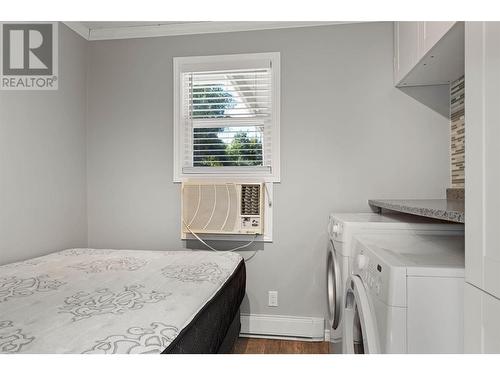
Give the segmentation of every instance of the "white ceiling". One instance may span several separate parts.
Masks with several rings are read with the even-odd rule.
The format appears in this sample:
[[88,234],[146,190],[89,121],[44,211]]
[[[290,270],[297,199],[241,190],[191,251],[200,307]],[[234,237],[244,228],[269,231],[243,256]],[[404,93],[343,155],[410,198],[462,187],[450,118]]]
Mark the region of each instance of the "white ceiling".
[[104,29],[117,28],[128,27],[149,26],[170,25],[174,25],[190,23],[200,23],[198,22],[172,21],[111,21],[91,21],[93,22],[82,21],[81,24],[86,27],[90,29]]
[[277,22],[259,21],[191,21],[187,22],[181,21],[125,21],[84,21],[80,22],[64,22],[65,24],[87,40],[101,40],[124,39],[169,36],[199,34],[234,32],[273,29],[305,27],[339,24],[343,24],[348,22],[323,21],[325,22],[305,22],[299,21],[287,22],[281,21]]

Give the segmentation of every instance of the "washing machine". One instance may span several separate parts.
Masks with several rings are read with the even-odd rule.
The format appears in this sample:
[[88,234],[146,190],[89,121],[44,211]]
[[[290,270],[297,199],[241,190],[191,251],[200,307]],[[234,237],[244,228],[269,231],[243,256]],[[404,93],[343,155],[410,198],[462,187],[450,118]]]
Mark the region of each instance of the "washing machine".
[[354,248],[354,260],[351,274],[346,285],[344,317],[344,352],[349,353],[405,353],[418,354],[463,353],[463,308],[464,274],[464,236],[433,235],[429,234],[397,234],[389,236],[376,234],[356,237]]
[[360,234],[380,233],[387,235],[398,233],[414,233],[419,232],[463,235],[464,225],[458,224],[438,222],[412,215],[401,214],[353,213],[330,214],[328,227],[329,239],[327,249],[327,317],[326,321],[328,325],[326,329],[330,332],[330,353],[341,354],[343,350],[342,337],[344,296],[345,286],[351,271],[352,255],[351,244],[354,236]]

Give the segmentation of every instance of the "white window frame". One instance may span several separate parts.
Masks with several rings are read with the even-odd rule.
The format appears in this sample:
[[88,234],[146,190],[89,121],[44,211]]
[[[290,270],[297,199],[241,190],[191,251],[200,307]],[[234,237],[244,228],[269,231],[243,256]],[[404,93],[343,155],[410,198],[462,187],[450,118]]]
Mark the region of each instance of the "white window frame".
[[[223,55],[175,57],[173,61],[174,86],[173,91],[174,96],[173,125],[173,150],[174,154],[173,177],[173,182],[181,182],[187,179],[212,178],[252,178],[270,182],[280,182],[280,52],[256,53]],[[271,85],[273,106],[271,118],[272,136],[271,143],[272,155],[270,171],[264,168],[224,167],[205,169],[205,167],[193,167],[189,173],[183,170],[182,162],[184,149],[183,145],[185,129],[181,118],[182,114],[182,85],[181,78],[183,72],[197,69],[207,69],[218,70],[250,67],[257,61],[261,61],[268,58],[272,68],[272,81]]]

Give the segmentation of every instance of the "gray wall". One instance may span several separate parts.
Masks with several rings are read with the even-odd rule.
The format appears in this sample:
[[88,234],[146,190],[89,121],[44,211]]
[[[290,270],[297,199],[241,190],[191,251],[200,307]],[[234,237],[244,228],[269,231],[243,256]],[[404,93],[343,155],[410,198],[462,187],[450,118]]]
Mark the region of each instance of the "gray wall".
[[[91,247],[150,249],[176,249],[186,245],[180,240],[180,186],[172,183],[172,57],[179,56],[280,51],[282,64],[281,111],[281,146],[282,182],[275,187],[274,212],[274,243],[256,246],[264,250],[248,263],[248,297],[244,304],[243,312],[305,316],[323,316],[325,308],[325,259],[327,238],[326,225],[329,212],[369,211],[368,198],[442,198],[449,181],[448,148],[449,120],[392,85],[392,23],[372,23],[310,28],[93,42],[89,43],[88,98],[88,240]],[[279,307],[267,308],[267,290],[279,290]]]
[[87,42],[60,23],[59,28],[59,91],[0,91],[0,264],[28,258],[65,248],[87,245],[85,120],[86,110],[86,56]]

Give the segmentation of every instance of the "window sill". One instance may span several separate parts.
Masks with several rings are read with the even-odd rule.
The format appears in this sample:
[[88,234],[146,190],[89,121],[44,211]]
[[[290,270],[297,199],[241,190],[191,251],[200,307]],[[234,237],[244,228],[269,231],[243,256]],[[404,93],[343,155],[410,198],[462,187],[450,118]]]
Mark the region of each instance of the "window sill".
[[[232,234],[206,235],[198,234],[200,238],[204,240],[211,241],[230,241],[247,242],[252,241],[254,235],[248,235]],[[254,242],[260,242],[269,243],[273,242],[272,236],[262,235],[257,235]],[[191,234],[184,234],[181,236],[181,240],[192,240],[199,241]]]

